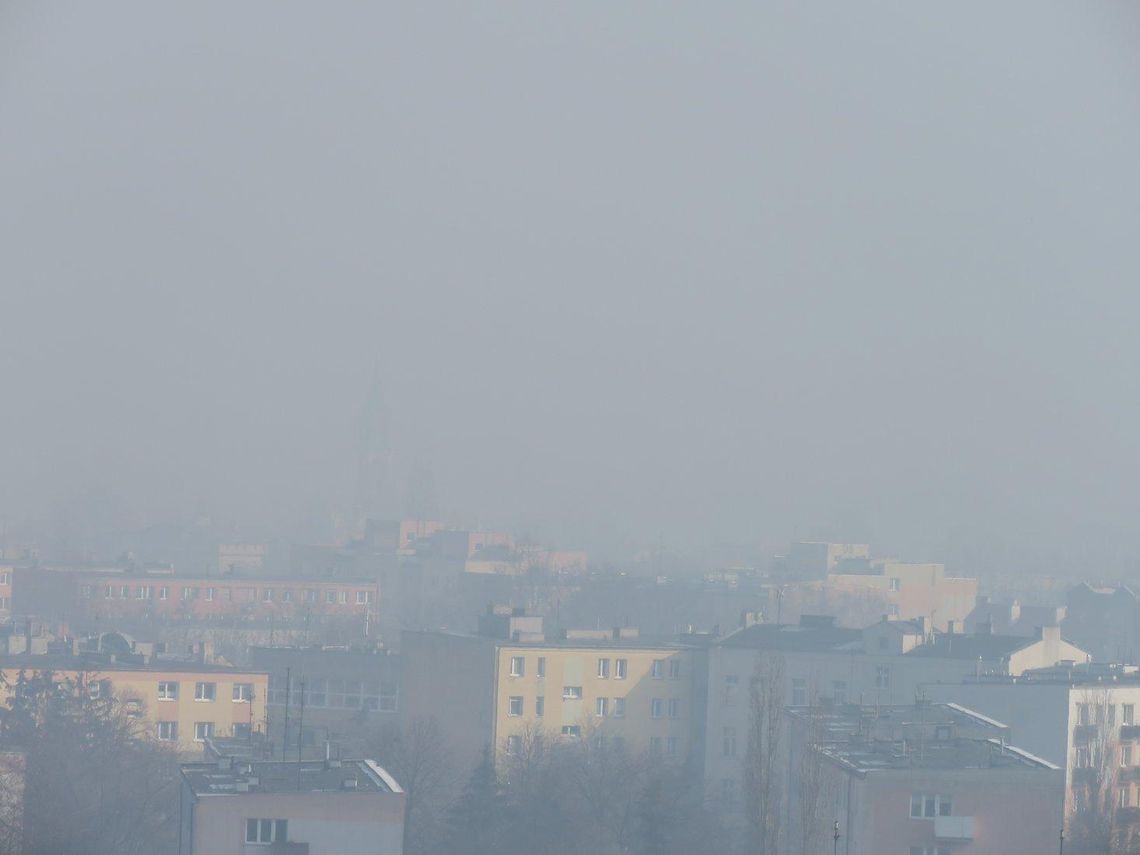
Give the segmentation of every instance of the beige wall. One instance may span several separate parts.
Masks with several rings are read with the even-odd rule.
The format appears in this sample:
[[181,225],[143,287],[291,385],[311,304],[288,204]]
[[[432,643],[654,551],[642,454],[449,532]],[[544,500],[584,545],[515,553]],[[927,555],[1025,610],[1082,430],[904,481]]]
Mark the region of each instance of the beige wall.
[[[541,730],[546,740],[562,739],[562,727],[579,726],[583,739],[598,735],[623,739],[629,751],[643,751],[656,744],[662,754],[685,761],[692,747],[691,723],[704,699],[694,694],[696,660],[693,651],[682,649],[587,646],[573,647],[504,644],[498,651],[495,708],[495,745],[500,758],[505,751],[508,737],[524,735],[528,730]],[[525,666],[523,676],[511,676],[511,658],[522,657]],[[510,715],[510,698],[522,697],[523,715]],[[581,700],[564,699],[565,687],[581,687]],[[626,661],[626,677],[617,678],[618,659]],[[599,677],[599,660],[608,661],[608,677]],[[544,698],[544,716],[536,716],[536,698]],[[624,717],[615,716],[617,699],[625,701]],[[606,716],[598,716],[598,698],[606,699]],[[545,677],[538,677],[538,658],[545,658]],[[660,718],[653,718],[653,700],[659,701]],[[660,662],[660,677],[653,677],[654,661]],[[674,716],[670,717],[670,701],[674,701]]]
[[[231,736],[234,724],[251,723],[254,731],[264,728],[268,674],[247,672],[209,672],[142,670],[120,671],[105,669],[82,672],[55,672],[56,678],[73,680],[84,685],[97,681],[109,681],[112,692],[132,717],[137,715],[141,735],[157,740],[158,722],[177,722],[177,741],[170,746],[182,752],[201,750],[201,743],[195,741],[195,724],[199,722],[213,722],[215,736]],[[253,684],[253,703],[232,700],[235,683]],[[215,701],[195,701],[196,686],[199,682],[215,684]],[[177,700],[159,699],[159,684],[163,682],[177,682]],[[15,684],[21,669],[6,668],[3,672],[5,684]],[[11,692],[7,685],[0,686],[0,704],[6,703]],[[30,669],[25,669],[25,673],[35,673]]]

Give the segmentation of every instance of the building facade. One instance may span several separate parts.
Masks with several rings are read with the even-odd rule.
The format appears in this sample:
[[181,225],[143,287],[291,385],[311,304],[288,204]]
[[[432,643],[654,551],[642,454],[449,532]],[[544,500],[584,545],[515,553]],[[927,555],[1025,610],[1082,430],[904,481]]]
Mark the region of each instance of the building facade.
[[179,852],[183,855],[246,855],[263,852],[284,855],[402,855],[405,796],[397,781],[371,760],[333,760],[309,762],[247,761],[224,757],[213,763],[183,764]]

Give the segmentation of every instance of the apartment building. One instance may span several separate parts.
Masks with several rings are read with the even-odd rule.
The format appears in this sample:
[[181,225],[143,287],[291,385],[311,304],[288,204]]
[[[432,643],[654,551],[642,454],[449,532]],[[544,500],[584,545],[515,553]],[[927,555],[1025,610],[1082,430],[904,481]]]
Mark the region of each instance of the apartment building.
[[262,852],[283,855],[402,855],[405,797],[403,790],[388,772],[371,760],[277,761],[250,761],[221,756],[216,762],[185,764],[181,770],[182,783],[179,854],[184,855],[248,855]]
[[836,563],[820,585],[827,594],[878,595],[886,603],[887,615],[904,620],[926,619],[936,630],[947,631],[953,624],[963,622],[975,608],[978,589],[977,579],[947,576],[944,565],[935,563],[909,563],[886,559],[846,559]]
[[702,752],[706,665],[706,650],[698,644],[641,639],[634,630],[569,631],[553,641],[543,634],[542,619],[499,607],[481,617],[479,633],[468,635],[444,632],[405,632],[402,637],[402,710],[407,721],[422,716],[435,716],[448,740],[472,766],[486,746],[493,746],[497,762],[522,749],[526,740],[549,741],[591,739],[599,746],[634,752],[649,751],[680,763],[699,763]]
[[15,567],[11,565],[0,565],[0,623],[10,619],[12,612],[12,584],[15,571]]
[[86,692],[93,699],[113,697],[119,701],[128,716],[139,721],[139,733],[180,752],[199,751],[207,738],[214,736],[246,737],[264,728],[268,682],[267,673],[197,662],[155,659],[145,662],[112,661],[111,657],[49,653],[41,655],[0,656],[0,705],[6,704],[22,674],[26,676],[51,673],[56,680],[72,682],[78,691]]
[[783,705],[899,705],[913,702],[917,692],[928,684],[961,684],[964,680],[989,675],[1009,676],[1056,664],[1087,662],[1087,654],[1060,638],[1058,628],[1045,628],[1037,639],[1011,636],[935,633],[925,621],[883,621],[861,630],[838,627],[831,617],[803,616],[799,624],[752,624],[722,639],[708,650],[707,738],[705,745],[705,777],[712,793],[730,805],[742,785],[753,679],[760,693],[780,692]]
[[1019,745],[1064,769],[1066,820],[1071,826],[1075,811],[1090,803],[1088,789],[1093,784],[1106,790],[1110,798],[1110,814],[1114,826],[1140,830],[1140,670],[1133,666],[1107,665],[1087,665],[1080,667],[1048,668],[1024,673],[1017,678],[989,678],[955,686],[930,686],[923,689],[931,699],[952,700],[1007,723],[1014,729]]
[[374,580],[267,578],[235,575],[195,576],[165,572],[132,573],[110,569],[97,570],[32,567],[16,571],[14,595],[18,612],[106,625],[118,620],[156,618],[193,620],[234,619],[287,621],[333,617],[363,617],[377,612],[380,594],[378,583]]
[[789,779],[786,829],[781,851],[793,855],[833,851],[849,855],[958,855],[1027,855],[1055,851],[1060,828],[1063,772],[1058,766],[1010,743],[1008,726],[958,705],[920,702],[897,706],[798,708],[789,709],[788,768],[812,783]]

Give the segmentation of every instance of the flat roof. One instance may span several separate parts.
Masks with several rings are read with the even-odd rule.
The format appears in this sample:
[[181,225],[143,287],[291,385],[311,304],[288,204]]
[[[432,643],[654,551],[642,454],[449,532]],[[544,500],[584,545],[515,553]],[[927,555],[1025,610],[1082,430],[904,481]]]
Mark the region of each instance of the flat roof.
[[924,702],[919,704],[873,707],[844,706],[824,709],[790,708],[789,712],[797,721],[814,723],[821,735],[817,750],[826,758],[846,769],[861,776],[870,772],[896,770],[943,770],[990,769],[1059,770],[1057,766],[1007,743],[1008,726],[957,704]]
[[182,764],[181,775],[196,796],[228,796],[256,794],[298,792],[321,793],[403,793],[402,789],[392,776],[375,762],[368,760],[316,761],[255,761],[224,758],[215,762]]
[[41,654],[17,654],[0,657],[0,669],[33,672],[52,672],[79,671],[93,673],[122,672],[156,672],[242,674],[265,674],[266,670],[195,662],[184,660],[152,659],[148,662],[135,662],[120,660],[110,661],[104,656],[93,655]]
[[591,638],[575,639],[557,638],[542,640],[512,639],[478,634],[439,630],[405,630],[403,634],[414,635],[433,635],[478,641],[502,647],[577,649],[671,650],[677,651],[698,649],[708,645],[698,642],[683,641],[672,639],[653,639],[641,638],[619,639],[599,639]]

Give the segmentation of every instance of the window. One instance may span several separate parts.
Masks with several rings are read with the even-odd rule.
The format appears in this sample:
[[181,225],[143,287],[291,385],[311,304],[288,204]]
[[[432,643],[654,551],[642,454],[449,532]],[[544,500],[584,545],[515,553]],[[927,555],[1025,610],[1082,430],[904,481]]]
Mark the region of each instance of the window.
[[104,681],[92,680],[87,685],[88,697],[93,700],[97,700],[104,696]]
[[666,756],[676,756],[679,750],[679,737],[671,736],[666,738]]
[[895,577],[889,578],[889,590],[893,592],[899,591],[901,587],[901,579]]
[[837,706],[845,705],[847,702],[847,685],[846,681],[833,681],[833,703]]
[[544,696],[537,696],[535,704],[535,715],[538,717],[544,717]]
[[1123,767],[1128,767],[1132,765],[1132,744],[1122,744],[1120,752],[1120,765]]
[[250,683],[234,683],[232,689],[232,702],[250,702],[253,697],[253,685]]
[[364,605],[371,604],[373,600],[372,592],[368,591],[357,591],[356,596],[356,601],[357,605]]
[[681,661],[677,658],[669,660],[669,679],[675,680],[680,678],[681,670]]
[[596,700],[596,717],[606,717],[609,709],[609,699],[605,697],[598,697]]
[[563,699],[570,700],[580,700],[582,697],[582,688],[579,686],[565,686],[563,690]]
[[176,700],[178,696],[178,683],[173,681],[164,681],[158,683],[158,700]]
[[136,590],[136,598],[141,600],[150,599],[152,595],[152,590],[150,586],[139,586]]
[[680,704],[680,700],[676,698],[670,698],[668,701],[668,717],[674,719],[679,718]]
[[6,585],[10,584],[10,578],[9,573],[5,572],[0,574],[0,585]]
[[887,608],[888,616],[893,617],[900,617],[900,609],[898,603],[890,603]]
[[597,661],[597,678],[606,679],[610,676],[610,660],[605,658],[599,658]]
[[525,675],[525,658],[522,656],[512,656],[510,660],[510,666],[509,675],[513,677],[521,677]]
[[730,806],[735,803],[736,787],[736,780],[727,778],[720,781],[720,793],[721,801]]
[[[1078,704],[1078,724],[1083,726],[1091,724],[1091,715],[1090,713],[1091,705],[1087,703]],[[1126,706],[1126,714],[1127,712],[1127,704]]]
[[263,601],[268,602],[272,601],[274,598],[274,593],[273,589],[267,588],[263,590],[262,597]]
[[234,723],[232,727],[232,737],[240,739],[247,739],[251,737],[251,725],[248,723]]
[[285,842],[287,838],[287,819],[246,819],[246,834],[245,843],[250,844],[271,844],[275,842]]
[[194,740],[198,742],[202,742],[214,735],[214,726],[213,722],[196,722]]
[[802,678],[792,678],[792,697],[791,702],[793,706],[805,706],[807,703],[807,690],[806,679]]
[[1075,750],[1075,759],[1074,764],[1076,768],[1088,768],[1090,765],[1090,753],[1088,747],[1077,747]]
[[664,700],[657,698],[653,698],[651,701],[651,718],[658,719],[663,717],[664,707]]
[[546,657],[538,657],[536,670],[538,679],[545,678],[546,674]]
[[177,741],[177,721],[161,721],[157,723],[156,735],[158,740],[166,742],[172,742]]
[[614,674],[614,679],[626,679],[628,671],[628,660],[624,658],[615,659]]
[[890,685],[890,671],[889,666],[881,665],[876,667],[876,679],[875,684],[877,688],[888,688]]
[[317,591],[313,589],[306,589],[304,592],[304,601],[308,603],[316,603],[317,599]]
[[564,725],[561,729],[561,736],[573,738],[580,738],[581,734],[581,729],[579,725]]
[[209,601],[213,601],[215,598],[215,587],[207,587],[205,590],[205,600]]
[[730,707],[735,705],[738,697],[739,680],[737,675],[726,675],[724,679],[724,705]]
[[660,679],[663,677],[664,665],[664,660],[660,659],[656,659],[652,661],[651,676],[654,679]]
[[195,688],[195,701],[213,702],[216,698],[216,683],[210,682],[197,682]]
[[111,599],[113,596],[113,586],[106,586],[104,595],[106,599]]
[[613,698],[613,717],[618,718],[625,718],[625,713],[626,702],[625,698]]
[[1123,724],[1130,726],[1134,724],[1134,704],[1124,704],[1122,707],[1122,716]]
[[82,585],[81,588],[81,596],[88,599],[92,597],[92,586],[88,585]]
[[294,591],[290,589],[282,590],[282,602],[293,602],[294,598]]
[[506,737],[506,754],[516,756],[521,754],[522,743],[521,742],[521,736],[517,735],[511,735]]
[[656,755],[660,755],[662,750],[662,739],[658,736],[651,736],[649,742],[649,749],[651,754]]
[[952,812],[952,802],[950,796],[926,794],[912,794],[910,805],[910,817],[915,818],[930,818],[938,816],[950,816]]
[[521,716],[523,713],[523,696],[509,696],[508,713],[509,716]]
[[330,590],[326,591],[325,598],[327,604],[335,604],[336,600],[336,595],[334,591]]
[[220,589],[221,599],[224,601],[231,601],[233,597],[233,593],[231,588],[226,587]]
[[196,589],[189,587],[182,587],[181,597],[183,600],[187,600],[195,598],[196,593]]
[[1123,787],[1119,789],[1118,807],[1122,808],[1126,808],[1130,806],[1130,801],[1131,787]]
[[347,595],[347,591],[338,591],[337,600],[339,604],[347,604],[348,599]]
[[120,588],[120,599],[128,599],[130,595],[130,586],[126,585],[122,585]]
[[166,586],[161,586],[159,589],[159,600],[167,600],[169,597],[169,588]]
[[724,757],[736,757],[736,731],[734,727],[723,727],[722,752]]

